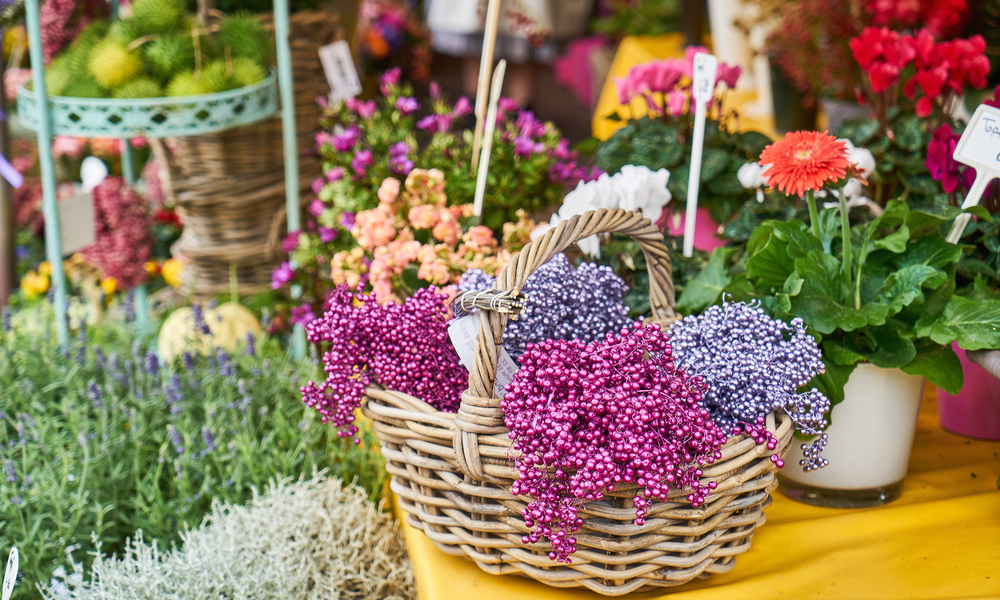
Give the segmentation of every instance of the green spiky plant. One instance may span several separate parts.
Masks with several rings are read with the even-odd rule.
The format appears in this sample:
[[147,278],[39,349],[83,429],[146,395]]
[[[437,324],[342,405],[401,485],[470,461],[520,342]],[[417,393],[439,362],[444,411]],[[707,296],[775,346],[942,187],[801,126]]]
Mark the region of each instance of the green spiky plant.
[[63,93],[65,97],[86,98],[100,98],[107,97],[108,93],[97,81],[87,75],[74,78],[66,87]]
[[240,57],[232,60],[233,66],[232,80],[236,83],[236,87],[246,87],[264,80],[267,74],[264,68],[250,59]]
[[140,35],[152,35],[172,33],[176,31],[182,26],[185,16],[185,8],[183,0],[136,0],[132,5],[133,13],[132,17],[135,21]]
[[274,49],[271,37],[257,18],[248,13],[242,12],[227,17],[220,23],[217,37],[217,41],[221,48],[229,48],[232,58],[247,58],[259,65],[267,65],[272,61]]
[[117,88],[138,76],[142,69],[142,62],[139,54],[129,50],[125,43],[113,37],[109,36],[95,46],[91,52],[88,64],[89,72],[100,85],[106,88]]
[[73,78],[69,60],[67,56],[60,56],[55,58],[45,71],[45,79],[47,94],[51,96],[61,96]]
[[174,76],[171,80],[166,89],[166,95],[173,97],[200,95],[212,92],[201,77],[195,77],[194,71],[185,71]]
[[191,67],[195,62],[195,50],[193,40],[190,34],[183,32],[152,41],[144,46],[145,57],[151,73],[158,78],[165,82],[169,82],[175,75]]
[[113,96],[118,99],[154,98],[163,96],[163,89],[161,85],[153,79],[146,77],[138,77],[120,87],[114,91]]

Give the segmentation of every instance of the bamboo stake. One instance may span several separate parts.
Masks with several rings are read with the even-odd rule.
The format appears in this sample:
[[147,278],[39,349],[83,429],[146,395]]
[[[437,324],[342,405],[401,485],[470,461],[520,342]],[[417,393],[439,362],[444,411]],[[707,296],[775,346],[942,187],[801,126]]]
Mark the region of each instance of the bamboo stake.
[[501,59],[494,72],[493,76],[485,129],[485,137],[479,161],[473,213],[477,223],[481,223],[481,217],[483,209],[486,186],[497,115],[499,102],[505,71],[506,61]]
[[499,21],[501,0],[488,0],[488,5],[484,38],[476,99],[475,112],[477,119],[475,127],[471,168],[475,174],[478,164],[477,159],[482,144],[486,118],[488,93],[490,89],[490,74],[493,69],[493,65]]

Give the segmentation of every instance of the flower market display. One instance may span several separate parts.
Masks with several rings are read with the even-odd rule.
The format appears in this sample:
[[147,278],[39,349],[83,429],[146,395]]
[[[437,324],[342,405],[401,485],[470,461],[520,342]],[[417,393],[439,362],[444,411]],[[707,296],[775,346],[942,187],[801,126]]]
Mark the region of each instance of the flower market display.
[[[17,548],[10,600],[350,599],[441,600],[462,596],[507,597],[739,598],[820,590],[830,597],[993,597],[999,595],[990,540],[997,538],[1000,420],[995,362],[1000,346],[1000,184],[985,181],[1000,171],[1000,77],[995,64],[999,3],[868,0],[555,3],[373,0],[339,3],[214,0],[19,0],[0,7],[6,110],[0,122],[0,220],[0,565]],[[152,122],[175,118],[184,102],[204,105],[182,137],[133,122],[115,107],[150,107]],[[71,128],[96,119],[84,107],[102,107],[113,132]],[[569,23],[587,21],[584,37],[563,35]],[[52,104],[29,102],[44,86]],[[76,106],[68,126],[59,105]]]

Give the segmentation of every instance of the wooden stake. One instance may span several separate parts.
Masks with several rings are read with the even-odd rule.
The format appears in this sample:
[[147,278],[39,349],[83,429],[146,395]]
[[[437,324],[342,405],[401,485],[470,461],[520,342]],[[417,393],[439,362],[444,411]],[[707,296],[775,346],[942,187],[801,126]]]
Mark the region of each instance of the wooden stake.
[[477,119],[474,137],[471,167],[474,174],[476,172],[480,150],[482,144],[486,118],[488,93],[490,89],[490,74],[493,69],[493,64],[500,14],[500,8],[501,0],[488,0],[488,4],[481,61],[476,99],[475,112]]
[[506,61],[501,59],[494,72],[493,76],[486,121],[482,151],[479,158],[473,213],[479,225],[481,221],[490,159],[500,96],[504,77]]

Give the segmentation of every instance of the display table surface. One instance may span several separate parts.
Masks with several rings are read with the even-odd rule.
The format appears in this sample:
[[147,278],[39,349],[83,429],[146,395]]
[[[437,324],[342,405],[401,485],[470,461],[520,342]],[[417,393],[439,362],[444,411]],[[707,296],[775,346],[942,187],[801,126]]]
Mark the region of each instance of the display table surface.
[[[693,600],[818,597],[863,600],[887,598],[1000,598],[1000,443],[969,440],[946,433],[939,427],[933,386],[927,387],[902,498],[879,508],[846,510],[813,507],[793,501],[778,492],[766,512],[767,522],[756,531],[750,551],[739,557],[733,571],[660,591],[632,594],[627,598]],[[471,561],[442,553],[422,532],[405,525],[405,514],[399,513],[421,600],[594,600],[603,597],[582,589],[557,589],[517,576],[495,576],[484,573]]]
[[[623,119],[630,116],[640,117],[647,113],[645,101],[635,98],[627,110],[618,101],[618,94],[614,81],[615,77],[624,78],[633,66],[655,60],[684,56],[685,38],[682,34],[676,33],[660,36],[632,36],[623,38],[619,45],[609,73],[601,91],[592,120],[592,131],[594,136],[602,140],[607,139],[618,129],[624,126],[624,122],[608,121],[607,116],[617,111]],[[729,110],[737,109],[741,112],[738,127],[740,131],[759,131],[768,135],[774,140],[777,136],[774,127],[773,119],[753,119],[745,109],[751,102],[756,101],[756,93],[751,90],[729,90],[727,94],[724,109]]]

